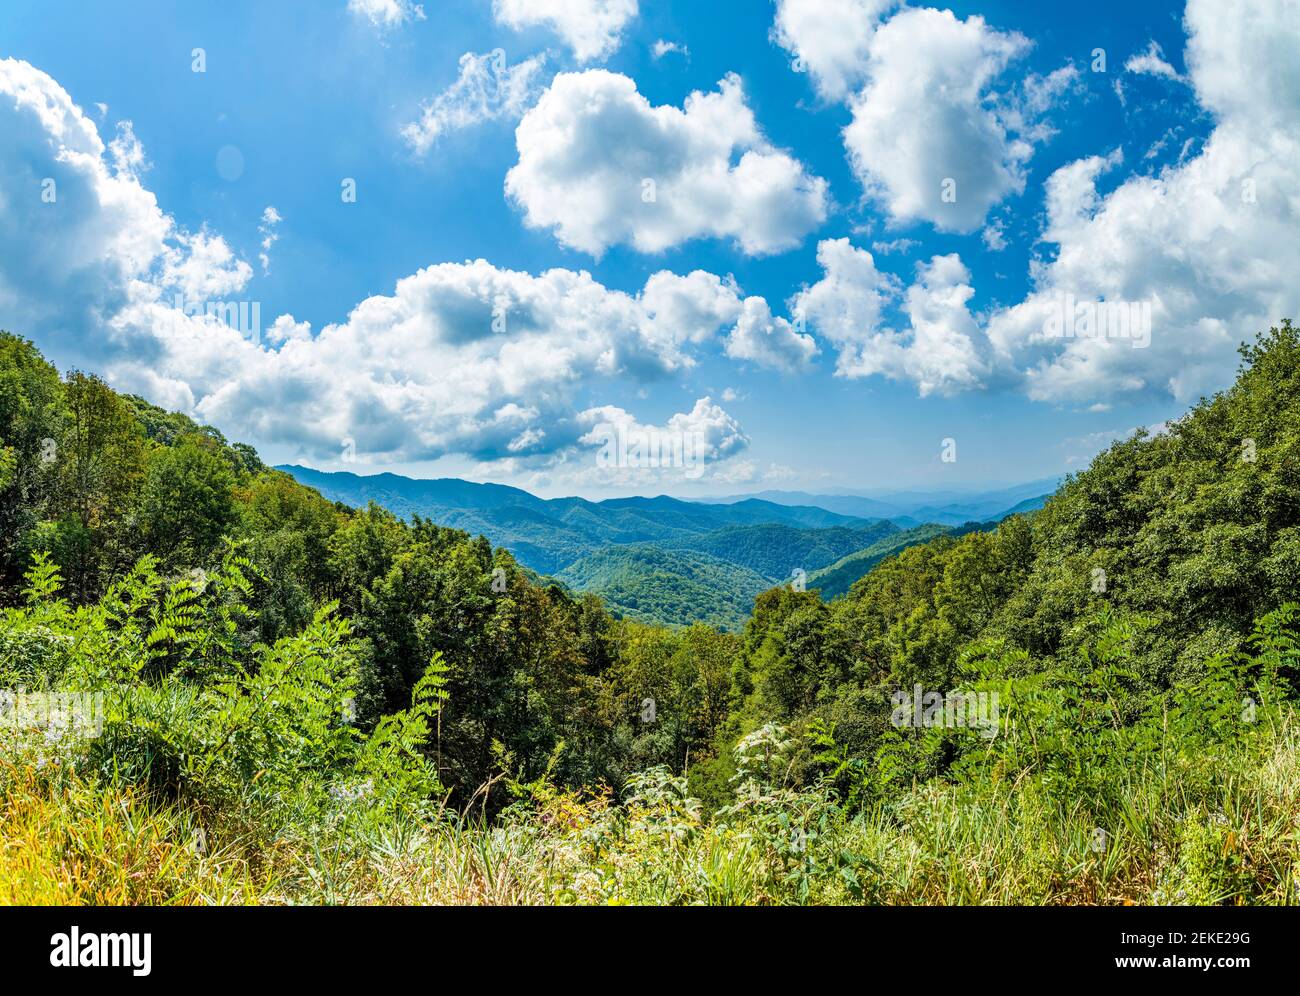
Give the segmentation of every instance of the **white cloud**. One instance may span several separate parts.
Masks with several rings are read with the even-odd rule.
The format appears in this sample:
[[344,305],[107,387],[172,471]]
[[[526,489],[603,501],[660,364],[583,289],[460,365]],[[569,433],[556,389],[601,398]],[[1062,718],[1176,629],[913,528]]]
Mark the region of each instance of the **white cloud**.
[[886,210],[892,223],[930,222],[943,231],[971,232],[982,226],[990,208],[1024,189],[1026,165],[1035,145],[1053,134],[1041,117],[1065,92],[1079,87],[1079,72],[1069,64],[1045,76],[1030,73],[1019,85],[1001,93],[993,89],[1009,65],[1027,52],[1031,44],[1020,33],[997,31],[976,15],[963,20],[944,9],[900,7],[896,0],[778,0],[772,37],[794,56],[793,68],[808,72],[818,93],[827,101],[844,101],[853,117],[842,133],[851,164],[866,194]]
[[950,12],[925,8],[904,10],[876,29],[870,44],[868,83],[850,103],[853,119],[843,134],[854,170],[868,193],[885,207],[894,222],[928,221],[943,231],[969,232],[981,226],[990,207],[1025,187],[1024,165],[1033,150],[1028,141],[1008,133],[1007,120],[990,98],[990,87],[1010,62],[1026,52],[1029,43],[1021,35],[991,30],[978,15],[961,21]]
[[628,77],[600,70],[558,75],[536,105],[525,115],[516,132],[519,161],[507,174],[506,192],[523,210],[529,227],[552,229],[563,244],[599,256],[612,245],[627,244],[643,252],[657,252],[699,237],[733,238],[748,255],[766,254],[792,247],[827,217],[827,185],[788,154],[770,146],[761,134],[737,76],[724,77],[715,93],[692,92],[681,109],[671,105],[652,106]]
[[516,30],[544,26],[560,36],[580,63],[607,58],[619,47],[623,30],[638,13],[637,0],[494,0],[493,11],[497,21]]
[[981,233],[981,240],[990,252],[1002,252],[1008,245],[1005,235],[1005,223],[1001,220],[996,220],[987,224]]
[[269,273],[270,255],[270,250],[279,237],[278,232],[278,225],[283,219],[274,206],[269,205],[264,209],[259,226],[259,232],[262,237],[260,245],[259,261],[264,274]]
[[513,65],[507,65],[503,50],[483,54],[465,53],[460,57],[458,78],[448,88],[425,103],[418,120],[407,125],[401,133],[414,151],[424,153],[444,134],[490,120],[519,118],[540,90],[545,55],[539,55]]
[[398,28],[408,23],[426,19],[422,5],[406,0],[349,0],[348,9],[352,12],[367,19],[371,25],[378,29],[386,31]]
[[117,124],[117,135],[108,145],[109,154],[113,164],[114,171],[118,174],[137,178],[150,168],[141,143],[135,135],[132,121],[122,121]]
[[591,408],[578,414],[578,423],[590,429],[579,440],[585,446],[599,445],[604,441],[597,429],[610,426],[629,436],[691,437],[699,440],[703,448],[701,456],[710,461],[720,461],[737,454],[747,448],[750,442],[737,421],[708,397],[697,399],[690,412],[673,414],[663,426],[640,423],[637,419],[621,408],[610,405]]
[[819,349],[813,337],[796,329],[787,319],[773,315],[767,302],[762,297],[749,297],[743,303],[740,319],[725,341],[725,352],[730,357],[789,373],[801,372],[809,368]]
[[666,54],[675,53],[689,58],[689,50],[684,44],[660,39],[653,43],[651,50],[653,58],[657,60],[662,59]]
[[1164,59],[1162,47],[1153,39],[1144,52],[1130,57],[1124,64],[1124,71],[1128,73],[1151,75],[1168,79],[1174,81],[1182,81],[1182,77],[1172,65]]
[[162,287],[173,289],[189,301],[200,302],[225,298],[242,290],[252,275],[252,267],[237,257],[222,237],[203,230],[197,233],[174,232],[171,236],[171,244],[162,247],[157,259],[156,278],[152,283]]
[[[119,122],[115,138],[106,147],[93,123],[52,78],[24,61],[0,59],[0,132],[5,135],[0,162],[0,229],[11,234],[0,243],[0,313],[5,327],[30,334],[41,333],[41,343],[49,355],[65,366],[100,367],[99,361],[125,350],[122,332],[112,320],[141,296],[182,300],[188,307],[239,293],[252,275],[252,267],[237,257],[223,238],[206,230],[191,232],[180,229],[139,181],[148,162],[129,122]],[[138,353],[141,364],[150,364],[157,351],[148,347]]]
[[871,247],[874,252],[884,255],[903,253],[909,252],[920,244],[917,240],[906,238],[898,238],[890,240],[873,242]]
[[[1300,251],[1291,235],[1300,219],[1300,70],[1292,54],[1300,40],[1300,20],[1285,0],[1224,3],[1192,0],[1187,8],[1189,78],[1201,105],[1216,116],[1215,127],[1199,154],[1154,176],[1130,176],[1103,197],[1096,188],[1100,175],[1120,165],[1119,152],[1080,160],[1057,171],[1047,183],[1048,225],[1043,238],[1058,245],[1055,259],[1035,270],[1035,291],[1023,303],[992,316],[988,330],[999,362],[1022,372],[1031,398],[1099,403],[1126,394],[1163,393],[1186,402],[1231,380],[1237,343],[1300,309],[1294,274],[1300,271]],[[1136,350],[1131,340],[1098,338],[1048,339],[1043,336],[1044,318],[1068,293],[1078,301],[1147,302],[1151,307],[1150,346]]]
[[[1216,123],[1198,154],[1185,147],[1175,164],[1152,176],[1128,175],[1103,193],[1097,185],[1124,163],[1120,149],[1106,150],[1056,169],[1045,184],[1046,222],[1041,238],[1056,250],[1031,265],[1032,292],[1024,301],[977,318],[970,310],[970,277],[956,256],[934,258],[899,303],[912,329],[898,333],[865,320],[836,322],[834,308],[808,317],[813,329],[841,349],[836,371],[850,377],[874,373],[915,381],[922,392],[1016,384],[1036,400],[1077,403],[1101,411],[1123,395],[1166,395],[1185,403],[1230,381],[1238,342],[1300,310],[1300,250],[1291,236],[1300,218],[1300,66],[1292,56],[1300,39],[1300,20],[1287,0],[1191,1],[1187,7],[1186,81]],[[1023,82],[1017,95],[1002,103],[970,104],[1022,43],[989,30],[975,17],[964,23],[939,12],[907,9],[874,30],[864,92],[856,100],[850,143],[869,150],[868,177],[897,218],[920,217],[963,231],[979,224],[987,208],[1024,181],[1020,171],[1027,149],[1016,152],[1012,134],[1030,143],[1051,132],[1034,117],[1080,83],[1071,66]],[[1045,319],[1070,301],[1151,308],[1150,336],[1053,338],[1045,334]],[[976,175],[974,204],[964,218],[932,217],[924,191],[937,187],[943,161],[959,149]],[[1173,79],[1160,50],[1150,48],[1127,68]],[[879,114],[874,143],[853,132],[874,103]],[[949,128],[946,116],[964,104],[970,112],[963,124]],[[986,242],[1003,240],[997,221],[985,226]],[[923,92],[939,85],[940,94],[928,111]],[[973,186],[958,176],[958,205]],[[873,268],[854,282],[875,289]],[[842,344],[852,332],[864,340],[846,352]],[[950,54],[936,67],[937,52]]]
[[1082,86],[1081,75],[1078,69],[1072,64],[1067,64],[1053,71],[1046,76],[1035,73],[1028,74],[1023,81],[1023,110],[1031,116],[1041,114],[1051,109],[1062,95],[1071,90]]
[[933,257],[931,261],[918,267],[918,279],[907,291],[904,307],[912,324],[910,342],[901,347],[900,355],[891,358],[903,375],[915,381],[922,396],[934,392],[946,394],[979,386],[984,373],[979,344],[984,337],[967,305],[974,292],[969,283],[971,275],[956,254]]
[[647,316],[641,327],[643,336],[653,347],[653,354],[674,369],[692,365],[693,361],[682,351],[688,346],[701,344],[713,338],[720,328],[735,323],[741,312],[740,292],[733,279],[724,280],[708,272],[697,270],[684,277],[663,270],[648,278],[640,300]]
[[795,57],[794,67],[809,74],[818,93],[827,101],[841,101],[865,81],[871,39],[882,15],[898,5],[899,0],[778,0],[773,31],[773,39]]
[[591,428],[579,441],[579,448],[588,448],[586,468],[568,476],[581,484],[620,488],[680,486],[689,481],[726,481],[739,462],[733,459],[748,448],[750,442],[737,421],[708,397],[697,399],[691,411],[672,415],[664,425],[644,424],[618,406],[602,406],[579,413],[578,423]]
[[1045,200],[1047,223],[1043,233],[1044,240],[1057,243],[1065,242],[1071,231],[1077,231],[1094,214],[1102,201],[1096,189],[1097,177],[1123,163],[1123,154],[1119,147],[1104,156],[1097,155],[1074,161],[1054,171],[1045,182]]
[[816,258],[824,273],[821,280],[795,295],[791,302],[791,312],[800,315],[825,339],[832,343],[838,351],[837,373],[843,376],[861,376],[863,371],[876,372],[876,364],[863,354],[872,352],[872,343],[880,337],[882,313],[899,291],[897,279],[876,269],[872,255],[865,250],[854,248],[846,238],[819,242]]
[[[852,246],[847,239],[821,241],[818,247],[818,261],[823,271],[822,279],[794,296],[790,307],[837,350],[836,375],[851,379],[878,375],[915,382],[922,396],[932,393],[949,394],[979,386],[986,373],[984,336],[967,305],[973,294],[968,271],[956,255],[937,256],[917,267],[917,279],[904,293],[898,279],[877,269],[871,253]],[[909,327],[903,331],[890,328],[885,313],[896,305],[909,320]]]
[[[431,266],[399,281],[393,293],[365,299],[342,323],[325,326],[314,338],[306,324],[281,315],[260,345],[209,321],[187,320],[175,330],[175,314],[164,300],[139,300],[118,316],[117,326],[153,351],[150,363],[112,362],[109,368],[115,383],[185,402],[182,406],[235,436],[292,447],[316,461],[337,456],[344,439],[352,439],[361,458],[370,463],[426,460],[459,453],[480,460],[550,457],[575,445],[582,427],[575,419],[575,400],[583,393],[620,380],[652,379],[691,363],[690,338],[706,339],[719,331],[707,327],[710,302],[691,296],[707,289],[705,275],[656,274],[637,297],[607,289],[586,274],[556,268],[535,276],[478,261]],[[667,337],[658,323],[667,312],[693,316],[694,326]]]
[[292,315],[285,314],[277,317],[265,333],[266,339],[272,344],[277,346],[290,341],[309,341],[311,337],[311,327],[309,322],[297,322]]
[[[181,231],[99,137],[94,126],[54,80],[21,61],[0,60],[0,129],[8,140],[0,155],[0,228],[19,235],[0,244],[0,304],[10,327],[35,336],[58,362],[103,371],[112,384],[221,427],[231,435],[322,462],[338,459],[348,439],[363,462],[419,461],[447,455],[536,466],[565,458],[587,430],[576,413],[606,386],[656,379],[692,366],[697,350],[714,347],[741,312],[736,284],[703,271],[652,274],[639,294],[608,289],[586,273],[556,268],[536,275],[498,268],[483,260],[434,265],[397,281],[392,293],[364,299],[344,320],[313,332],[309,324],[281,314],[261,334],[174,306],[230,299],[245,287],[253,271],[217,234]],[[714,457],[724,459],[742,447],[743,433],[721,410],[706,402],[668,422],[705,431]],[[42,178],[56,180],[55,202],[42,201]],[[280,214],[269,206],[262,219],[273,227]]]

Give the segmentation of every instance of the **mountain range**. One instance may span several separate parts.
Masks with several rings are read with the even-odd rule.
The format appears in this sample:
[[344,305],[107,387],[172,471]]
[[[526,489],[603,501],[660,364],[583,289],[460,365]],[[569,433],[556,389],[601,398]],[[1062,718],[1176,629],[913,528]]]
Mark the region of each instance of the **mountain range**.
[[996,521],[1011,513],[1037,510],[1065,479],[1059,476],[1032,481],[1022,484],[985,490],[887,491],[867,495],[836,489],[823,493],[770,490],[753,494],[700,499],[705,502],[727,504],[753,500],[759,500],[783,505],[812,506],[856,517],[888,519],[905,528],[926,523],[956,526],[969,522]]
[[509,550],[522,565],[577,590],[598,593],[613,612],[650,622],[683,624],[701,620],[728,629],[742,625],[758,592],[795,579],[831,598],[844,594],[855,581],[888,555],[946,532],[961,532],[994,523],[1009,514],[1039,508],[1057,482],[1044,481],[988,492],[894,493],[884,497],[775,491],[691,501],[668,496],[635,496],[594,501],[578,497],[545,499],[518,488],[452,478],[420,480],[389,473],[366,476],[287,465],[279,468],[332,500],[359,508],[373,501],[405,519],[415,515],[477,535]]

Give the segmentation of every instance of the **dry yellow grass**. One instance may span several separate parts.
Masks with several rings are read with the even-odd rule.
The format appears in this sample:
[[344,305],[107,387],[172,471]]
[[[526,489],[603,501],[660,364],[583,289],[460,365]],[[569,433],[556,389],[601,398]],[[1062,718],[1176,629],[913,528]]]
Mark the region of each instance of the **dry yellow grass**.
[[247,860],[228,851],[207,855],[192,815],[179,806],[152,803],[133,789],[107,790],[71,772],[51,773],[5,763],[2,770],[4,791],[0,799],[0,904],[41,905],[155,905],[230,903],[256,903],[265,894],[267,882],[255,879]]

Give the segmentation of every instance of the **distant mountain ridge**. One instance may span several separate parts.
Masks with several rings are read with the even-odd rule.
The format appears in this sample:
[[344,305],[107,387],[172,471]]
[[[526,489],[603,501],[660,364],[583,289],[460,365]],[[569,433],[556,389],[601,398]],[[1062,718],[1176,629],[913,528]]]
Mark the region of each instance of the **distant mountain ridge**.
[[[906,495],[898,505],[863,496],[775,492],[722,500],[688,501],[669,496],[616,498],[594,501],[578,497],[544,499],[516,487],[451,478],[422,480],[389,473],[366,476],[287,465],[280,468],[329,499],[360,508],[372,501],[405,519],[415,515],[479,536],[509,550],[521,564],[577,590],[597,593],[614,613],[645,621],[678,625],[700,620],[729,630],[742,626],[758,593],[803,573],[808,587],[821,590],[825,598],[838,597],[883,558],[944,533],[964,531],[1004,517],[993,509],[1031,510],[1043,504],[1033,485],[986,494],[961,494],[961,502],[941,504],[947,493]],[[898,510],[910,509],[928,517],[924,522]],[[824,500],[834,509],[812,503]]]
[[971,521],[997,521],[1007,515],[1041,508],[1063,481],[1064,477],[1052,477],[1013,486],[984,490],[895,491],[872,494],[857,494],[838,489],[828,493],[770,490],[750,495],[739,495],[702,499],[709,503],[728,504],[739,501],[757,499],[776,504],[815,506],[842,514],[860,517],[888,519],[907,529],[927,522],[957,527]]
[[543,499],[521,489],[495,484],[482,484],[455,479],[418,480],[387,473],[364,477],[348,472],[325,472],[292,465],[278,467],[330,499],[360,508],[372,500],[402,517],[417,515],[488,538],[494,545],[506,547],[527,567],[544,574],[555,574],[580,558],[610,545],[679,540],[731,526],[778,524],[798,529],[863,528],[879,521],[846,515],[821,508],[746,499],[723,505],[686,501],[668,496],[615,498],[597,502],[577,497]]

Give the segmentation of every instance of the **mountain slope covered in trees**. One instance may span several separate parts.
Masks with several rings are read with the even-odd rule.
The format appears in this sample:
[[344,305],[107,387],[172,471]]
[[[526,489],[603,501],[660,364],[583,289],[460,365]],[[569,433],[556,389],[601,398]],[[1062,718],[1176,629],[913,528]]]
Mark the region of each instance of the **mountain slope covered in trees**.
[[951,532],[950,528],[934,524],[929,524],[886,535],[867,546],[853,551],[831,563],[814,570],[807,578],[808,587],[816,589],[824,599],[833,599],[845,595],[856,581],[867,573],[882,560],[912,545],[926,542]]
[[575,591],[599,594],[613,613],[648,622],[682,625],[700,621],[733,629],[741,628],[759,590],[790,580],[796,570],[812,571],[899,530],[889,521],[860,519],[814,507],[746,500],[723,505],[689,502],[665,496],[653,498],[630,497],[594,502],[579,498],[542,499],[519,489],[452,479],[419,481],[390,474],[366,476],[289,466],[281,469],[338,502],[360,508],[371,500],[401,517],[423,516],[505,547],[521,564],[544,575],[554,575]]
[[758,594],[774,584],[773,580],[753,570],[708,553],[694,550],[665,550],[647,543],[612,547],[588,555],[557,574],[557,578],[576,591],[597,595],[608,609],[617,616],[654,624],[683,625],[699,622],[731,631],[741,630]]

